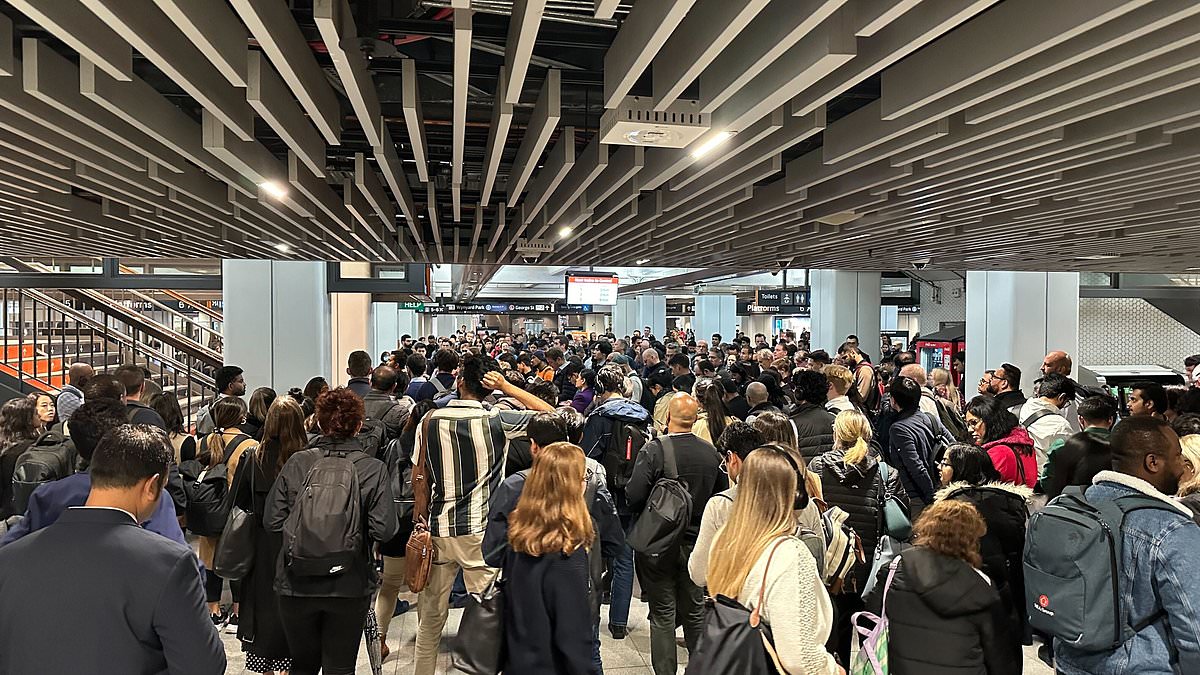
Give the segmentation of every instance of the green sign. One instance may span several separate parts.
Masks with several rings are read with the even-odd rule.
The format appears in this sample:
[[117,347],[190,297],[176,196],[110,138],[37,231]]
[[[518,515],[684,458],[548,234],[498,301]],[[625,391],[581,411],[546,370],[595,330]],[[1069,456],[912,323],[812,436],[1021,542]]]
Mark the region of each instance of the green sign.
[[425,311],[425,303],[421,302],[400,302],[400,309],[421,311]]

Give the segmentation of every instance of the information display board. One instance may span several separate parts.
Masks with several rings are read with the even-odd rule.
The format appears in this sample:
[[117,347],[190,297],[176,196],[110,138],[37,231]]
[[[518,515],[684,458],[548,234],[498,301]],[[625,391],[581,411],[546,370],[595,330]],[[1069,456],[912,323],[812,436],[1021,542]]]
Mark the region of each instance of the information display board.
[[616,304],[619,287],[619,277],[611,275],[591,275],[579,273],[567,273],[566,278],[566,303],[570,305],[599,305],[610,306]]

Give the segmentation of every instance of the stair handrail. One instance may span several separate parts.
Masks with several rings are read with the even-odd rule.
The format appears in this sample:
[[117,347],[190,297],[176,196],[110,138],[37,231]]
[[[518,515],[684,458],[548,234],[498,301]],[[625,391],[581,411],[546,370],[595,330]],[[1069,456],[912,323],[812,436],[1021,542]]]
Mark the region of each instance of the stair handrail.
[[[161,289],[161,292],[168,296],[186,304],[191,307],[217,321],[224,322],[223,313],[204,305],[204,304],[176,291],[168,289]],[[136,275],[143,274],[131,268],[124,265],[119,265],[121,272],[125,274]],[[154,300],[148,296],[145,296],[152,301]]]
[[215,379],[199,369],[182,362],[144,342],[138,342],[131,337],[117,331],[113,331],[102,323],[82,312],[36,289],[19,289],[19,293],[27,295],[50,308],[69,316],[120,345],[144,353],[179,372],[189,372],[192,380],[208,389],[215,389]]

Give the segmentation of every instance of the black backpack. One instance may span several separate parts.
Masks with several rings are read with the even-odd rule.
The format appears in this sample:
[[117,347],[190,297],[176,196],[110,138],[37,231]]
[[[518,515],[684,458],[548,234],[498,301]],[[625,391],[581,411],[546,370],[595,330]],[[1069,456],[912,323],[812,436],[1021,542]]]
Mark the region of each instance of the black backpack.
[[12,512],[21,515],[26,511],[30,497],[39,486],[72,475],[77,456],[73,442],[59,431],[51,430],[42,434],[23,452],[17,458],[12,478],[11,489],[13,497]]
[[612,418],[610,431],[601,458],[601,463],[605,468],[610,489],[623,492],[631,477],[636,459],[641,449],[652,437],[649,421],[636,421],[622,417]]
[[290,574],[308,577],[334,577],[349,569],[363,550],[361,487],[353,459],[359,452],[325,450],[308,471],[297,499],[283,526],[283,543],[284,563]]
[[944,427],[949,431],[956,441],[966,443],[975,444],[962,416],[956,411],[952,410],[946,403],[935,396],[933,399],[937,407],[939,419]]
[[363,420],[362,426],[356,438],[361,445],[364,453],[373,458],[381,459],[387,435],[386,427],[381,420],[368,417]]
[[775,654],[770,627],[759,619],[765,600],[765,581],[767,572],[776,549],[785,539],[774,544],[769,557],[756,608],[752,611],[733,599],[720,595],[706,599],[704,628],[700,635],[695,653],[690,656],[685,675],[709,675],[715,673],[723,675],[776,675],[782,671]]
[[664,459],[663,474],[651,489],[644,510],[631,529],[626,541],[633,550],[648,556],[658,556],[674,549],[680,537],[691,521],[693,502],[685,481],[679,476],[673,444],[669,435],[660,438]]
[[238,449],[254,443],[253,439],[240,433],[227,444],[224,457],[221,462],[209,468],[197,459],[181,462],[179,468],[187,504],[185,512],[187,520],[187,529],[195,534],[205,536],[220,536],[223,532],[232,503],[232,495],[229,489],[230,484],[228,463]]

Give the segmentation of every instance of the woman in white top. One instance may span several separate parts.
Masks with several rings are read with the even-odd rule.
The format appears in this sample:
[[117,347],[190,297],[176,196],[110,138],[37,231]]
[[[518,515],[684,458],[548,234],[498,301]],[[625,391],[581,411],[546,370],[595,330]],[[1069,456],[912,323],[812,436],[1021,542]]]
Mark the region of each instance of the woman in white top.
[[[775,446],[765,446],[750,453],[743,464],[730,518],[717,534],[711,547],[707,578],[709,594],[734,598],[748,609],[758,608],[761,619],[770,627],[779,664],[788,675],[826,675],[844,672],[824,648],[832,627],[832,606],[811,553],[793,534],[796,528],[794,510],[798,481],[799,468],[791,454]],[[758,607],[760,592],[765,588],[762,605]]]

